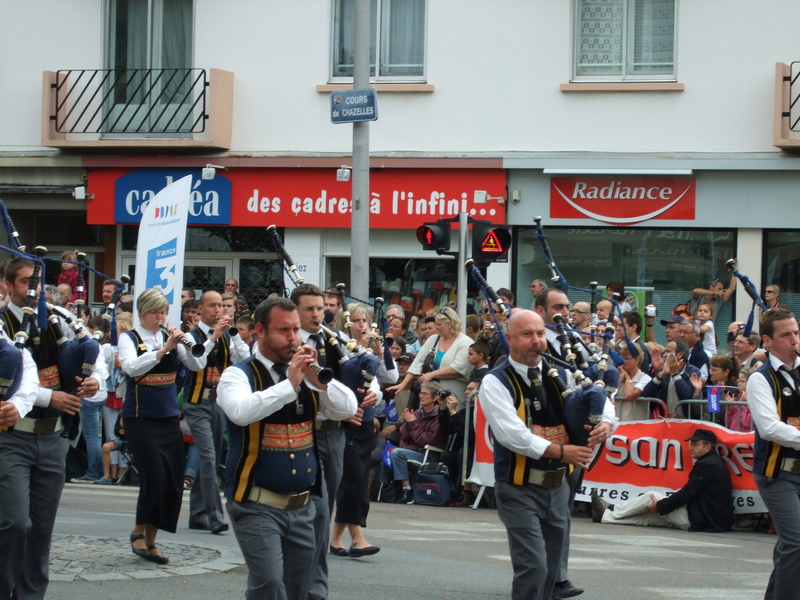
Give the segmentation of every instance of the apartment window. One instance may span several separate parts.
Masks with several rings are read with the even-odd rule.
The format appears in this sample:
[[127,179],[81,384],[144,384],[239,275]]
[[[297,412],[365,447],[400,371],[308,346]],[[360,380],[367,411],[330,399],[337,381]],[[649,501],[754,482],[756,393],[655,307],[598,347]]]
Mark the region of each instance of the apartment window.
[[575,81],[662,81],[675,79],[675,30],[676,0],[576,0],[576,18]]
[[[425,16],[426,0],[371,0],[370,55],[370,76],[372,81],[423,81],[425,74],[424,64]],[[332,81],[351,81],[353,76],[355,0],[335,0],[334,19]]]
[[110,80],[113,90],[110,95],[111,113],[108,123],[127,123],[126,131],[174,131],[177,123],[185,122],[184,114],[195,101],[197,70],[192,70],[193,0],[109,0],[108,23],[108,68],[112,71]]

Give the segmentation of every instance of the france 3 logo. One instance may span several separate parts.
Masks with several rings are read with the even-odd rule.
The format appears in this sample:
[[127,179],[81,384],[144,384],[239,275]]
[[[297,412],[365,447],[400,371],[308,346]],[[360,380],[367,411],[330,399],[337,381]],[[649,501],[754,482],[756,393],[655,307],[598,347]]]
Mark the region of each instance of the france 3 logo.
[[161,289],[170,305],[174,304],[176,291],[176,277],[178,246],[178,240],[176,236],[157,247],[149,250],[147,255],[146,288],[156,287]]

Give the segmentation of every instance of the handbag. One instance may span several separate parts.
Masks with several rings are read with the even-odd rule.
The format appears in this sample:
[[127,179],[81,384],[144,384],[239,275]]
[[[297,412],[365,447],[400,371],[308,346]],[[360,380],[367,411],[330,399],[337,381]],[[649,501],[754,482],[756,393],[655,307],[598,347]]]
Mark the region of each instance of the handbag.
[[439,339],[438,334],[436,340],[430,351],[426,356],[423,362],[422,368],[420,374],[430,373],[436,370],[435,362]]

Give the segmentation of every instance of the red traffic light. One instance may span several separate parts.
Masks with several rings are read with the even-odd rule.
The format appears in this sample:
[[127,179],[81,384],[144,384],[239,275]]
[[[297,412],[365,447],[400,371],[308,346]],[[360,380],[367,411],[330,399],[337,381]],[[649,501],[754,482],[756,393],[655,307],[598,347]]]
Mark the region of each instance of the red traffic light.
[[507,259],[508,252],[511,246],[511,234],[507,226],[494,225],[489,223],[476,223],[473,228],[472,256],[476,263],[480,263],[485,264],[501,260]]
[[432,250],[441,253],[449,250],[450,246],[450,224],[446,222],[441,223],[427,223],[417,228],[416,236],[418,240],[422,245],[424,250]]

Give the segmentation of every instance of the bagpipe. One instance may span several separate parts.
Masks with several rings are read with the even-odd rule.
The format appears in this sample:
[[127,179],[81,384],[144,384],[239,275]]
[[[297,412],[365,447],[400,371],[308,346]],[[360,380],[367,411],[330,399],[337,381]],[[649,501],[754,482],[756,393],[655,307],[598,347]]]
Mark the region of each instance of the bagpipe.
[[[47,247],[37,245],[33,255],[27,254],[4,204],[0,199],[0,220],[15,248],[0,246],[4,250],[17,257],[32,261],[34,266],[26,295],[25,306],[21,307],[23,314],[19,330],[14,338],[17,350],[38,342],[31,336],[33,319],[37,318],[37,327],[43,333],[49,326],[56,337],[58,378],[58,390],[75,395],[82,380],[91,374],[98,359],[100,349],[99,340],[103,333],[95,337],[89,334],[81,317],[89,314],[86,303],[85,274],[88,269],[100,276],[115,282],[120,286],[119,293],[124,289],[123,284],[89,266],[85,259],[87,255],[79,252],[76,256],[77,262],[46,258]],[[45,260],[70,263],[78,266],[77,299],[75,304],[78,314],[77,318],[67,309],[47,303],[43,284],[37,299],[37,289],[45,278]],[[65,427],[62,437],[68,435],[72,419],[69,415],[62,415]],[[70,339],[65,335],[61,323],[62,319],[74,333],[74,338]],[[108,324],[113,317],[114,305],[107,318]]]
[[[586,446],[590,433],[584,426],[595,426],[602,418],[607,398],[606,387],[615,387],[618,383],[618,373],[615,367],[609,368],[607,364],[610,335],[604,335],[604,346],[596,364],[590,366],[579,352],[574,352],[574,345],[580,342],[569,337],[570,332],[585,334],[574,330],[568,330],[561,315],[556,315],[554,320],[557,333],[567,360],[563,360],[544,352],[539,352],[542,362],[542,371],[548,375],[557,387],[562,398],[565,424],[571,443]],[[513,309],[504,303],[488,283],[470,258],[464,266],[487,298],[490,312],[500,330],[495,308],[503,315],[510,315]],[[541,225],[541,217],[536,217],[537,232],[555,287],[565,293],[571,288],[556,264]],[[555,365],[565,369],[577,383],[578,389],[574,390],[569,388]],[[506,352],[510,352],[507,340],[501,334],[501,342]],[[592,288],[592,299],[596,293],[596,282]],[[592,331],[593,336],[599,335]]]
[[740,272],[737,267],[737,262],[735,258],[731,258],[726,261],[726,266],[729,272],[740,280],[744,289],[753,301],[753,305],[744,329],[743,334],[745,337],[749,337],[752,331],[754,325],[755,309],[757,305],[765,313],[768,309],[766,305],[761,298],[751,280]]
[[4,334],[0,334],[0,401],[13,397],[18,390],[22,379],[23,358],[22,353],[23,351],[16,347]]
[[[364,394],[368,389],[377,375],[380,367],[380,359],[366,348],[359,346],[353,334],[344,283],[339,283],[337,288],[342,304],[343,314],[350,339],[346,342],[332,330],[320,324],[320,329],[327,338],[327,347],[332,348],[334,353],[333,360],[337,366],[338,374],[338,379],[355,393],[359,406],[363,400]],[[275,226],[271,225],[267,229],[271,236],[276,253],[283,264],[283,268],[289,275],[295,286],[302,284],[304,279],[298,276],[296,266],[283,245]],[[346,434],[346,443],[352,446],[355,427],[348,423],[344,423]],[[380,318],[376,316],[373,320],[377,323]],[[365,415],[370,409],[365,409]],[[375,312],[380,312],[380,307]],[[357,391],[363,389],[363,393]]]

